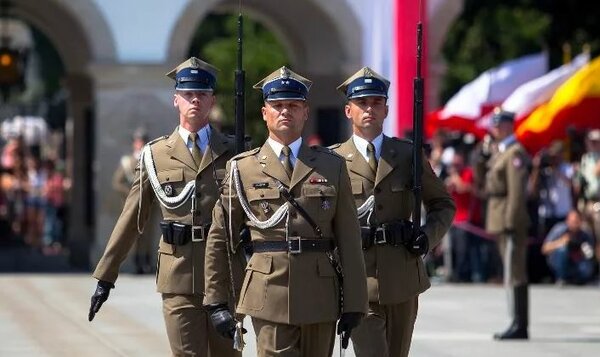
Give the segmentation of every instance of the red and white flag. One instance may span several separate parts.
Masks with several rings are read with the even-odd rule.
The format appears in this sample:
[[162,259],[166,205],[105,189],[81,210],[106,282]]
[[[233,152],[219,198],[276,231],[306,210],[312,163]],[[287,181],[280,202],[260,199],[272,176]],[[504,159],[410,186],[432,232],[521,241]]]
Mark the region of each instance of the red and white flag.
[[429,114],[427,120],[427,131],[430,136],[437,128],[442,127],[454,130],[473,133],[479,136],[485,135],[485,129],[478,124],[478,120],[482,118],[496,106],[500,105],[521,85],[543,75],[548,69],[548,56],[546,52],[530,55],[505,62],[498,66],[484,72],[474,80],[461,88],[459,92],[452,97],[442,109]]

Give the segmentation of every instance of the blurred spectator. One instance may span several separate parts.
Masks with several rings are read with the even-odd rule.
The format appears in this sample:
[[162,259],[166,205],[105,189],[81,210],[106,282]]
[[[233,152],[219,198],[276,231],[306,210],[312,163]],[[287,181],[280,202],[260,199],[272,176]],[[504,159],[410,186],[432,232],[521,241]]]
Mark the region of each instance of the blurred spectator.
[[12,169],[15,165],[15,160],[23,160],[25,155],[25,147],[24,142],[21,136],[10,136],[8,140],[2,151],[1,159],[0,163],[3,169]]
[[531,198],[538,200],[537,214],[539,218],[537,235],[544,237],[555,224],[564,220],[569,212],[574,206],[572,192],[572,180],[574,176],[574,170],[571,164],[564,161],[564,145],[559,141],[554,141],[548,149],[541,150],[532,160],[532,170],[528,184],[528,193]]
[[584,202],[583,211],[592,229],[596,242],[596,256],[600,258],[600,129],[594,129],[588,133],[586,141],[587,152],[582,156],[579,171],[579,175],[576,181],[578,193],[583,196]]
[[27,163],[27,174],[26,203],[26,224],[25,242],[33,248],[41,248],[42,244],[42,238],[44,219],[44,211],[45,203],[44,192],[44,187],[46,183],[46,178],[41,169],[41,160],[36,157],[30,156],[26,159]]
[[444,179],[447,175],[446,169],[450,164],[455,151],[453,147],[447,145],[447,136],[445,130],[437,130],[434,134],[432,138],[430,143],[431,151],[429,155],[429,161],[434,171],[440,178]]
[[558,223],[553,227],[546,238],[542,247],[542,253],[547,256],[548,263],[557,278],[557,283],[561,285],[565,283],[585,284],[591,280],[594,272],[594,263],[593,240],[591,236],[582,229],[582,221],[580,213],[575,210],[571,210],[568,214],[566,221]]
[[45,246],[44,253],[48,255],[54,255],[59,253],[62,249],[63,225],[65,197],[65,179],[61,171],[57,169],[54,161],[45,159],[43,167],[43,175],[47,178],[43,190],[45,208],[44,212],[43,241]]

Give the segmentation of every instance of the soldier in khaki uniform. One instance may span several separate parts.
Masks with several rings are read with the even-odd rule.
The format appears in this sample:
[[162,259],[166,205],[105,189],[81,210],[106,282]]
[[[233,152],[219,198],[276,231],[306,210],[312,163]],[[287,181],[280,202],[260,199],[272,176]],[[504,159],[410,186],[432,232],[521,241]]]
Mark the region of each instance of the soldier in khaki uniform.
[[[132,153],[122,156],[119,161],[119,164],[113,175],[112,185],[114,190],[122,197],[124,203],[134,182],[135,176],[135,172],[143,147],[148,141],[147,135],[142,130],[138,129],[133,133],[132,140]],[[140,274],[144,274],[152,272],[151,255],[152,257],[153,238],[151,235],[152,229],[147,229],[141,236],[136,239],[134,244],[136,273]]]
[[[254,87],[262,90],[265,103],[261,113],[269,131],[269,137],[263,146],[236,156],[228,164],[228,176],[224,183],[221,204],[217,204],[213,213],[213,224],[207,240],[205,303],[212,312],[213,322],[224,335],[232,336],[236,324],[227,306],[228,265],[227,261],[228,237],[244,223],[249,227],[253,254],[246,268],[246,272],[236,312],[251,316],[256,335],[259,356],[331,356],[335,334],[335,322],[340,316],[338,285],[334,263],[341,263],[343,303],[338,330],[349,333],[367,311],[367,291],[364,265],[361,254],[358,220],[344,160],[326,148],[308,147],[300,136],[308,115],[308,106],[305,101],[311,82],[282,66]],[[288,192],[300,208],[294,207],[285,197]],[[339,258],[334,259],[333,249]]]
[[92,300],[89,317],[90,322],[109,295],[118,275],[119,267],[148,219],[154,200],[160,204],[163,220],[160,224],[163,235],[159,243],[157,277],[157,290],[162,294],[164,319],[173,356],[240,356],[239,352],[234,351],[231,341],[219,336],[210,322],[206,311],[202,305],[204,282],[204,261],[205,241],[211,221],[211,213],[218,196],[218,183],[225,175],[225,164],[234,154],[233,141],[211,128],[208,122],[208,115],[215,102],[216,68],[196,58],[192,57],[166,75],[175,80],[174,107],[179,109],[179,125],[173,133],[152,141],[145,146],[135,175],[135,179],[104,253],[92,275],[98,280],[98,286]]
[[427,213],[422,232],[415,242],[412,237],[412,224],[409,220],[414,206],[412,175],[413,146],[409,141],[388,137],[383,134],[383,123],[388,113],[387,100],[388,81],[368,67],[364,67],[338,87],[348,100],[345,109],[345,114],[352,124],[353,134],[349,140],[331,147],[346,159],[361,226],[363,252],[366,266],[369,301],[369,314],[354,331],[352,337],[355,352],[358,357],[371,356],[375,357],[408,356],[414,325],[416,320],[419,294],[429,288],[430,284],[421,256],[438,243],[449,228],[455,212],[455,207],[443,184],[433,172],[427,161],[423,160],[422,198]]
[[510,339],[528,339],[528,286],[526,266],[527,238],[529,219],[526,204],[526,186],[528,174],[529,158],[525,150],[517,141],[513,133],[514,121],[514,114],[506,111],[496,110],[493,115],[491,133],[495,140],[496,150],[487,163],[487,172],[485,178],[485,191],[487,198],[486,230],[498,237],[498,246],[504,262],[504,278],[509,297],[509,307],[512,317],[512,322],[506,331],[495,334],[494,338],[499,340]]

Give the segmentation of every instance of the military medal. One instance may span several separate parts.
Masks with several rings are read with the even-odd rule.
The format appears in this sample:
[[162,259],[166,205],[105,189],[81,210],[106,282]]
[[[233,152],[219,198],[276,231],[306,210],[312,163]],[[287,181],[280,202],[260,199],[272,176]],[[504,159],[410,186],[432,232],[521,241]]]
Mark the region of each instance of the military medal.
[[321,206],[323,210],[329,210],[331,207],[331,202],[327,199],[323,199],[321,203]]
[[263,211],[266,214],[270,212],[270,206],[268,202],[266,201],[261,201],[259,205],[260,207]]
[[325,178],[321,177],[312,177],[309,179],[309,183],[312,184],[321,184],[326,183],[329,181]]
[[167,196],[172,196],[173,194],[173,186],[170,184],[166,184],[164,187],[164,191]]

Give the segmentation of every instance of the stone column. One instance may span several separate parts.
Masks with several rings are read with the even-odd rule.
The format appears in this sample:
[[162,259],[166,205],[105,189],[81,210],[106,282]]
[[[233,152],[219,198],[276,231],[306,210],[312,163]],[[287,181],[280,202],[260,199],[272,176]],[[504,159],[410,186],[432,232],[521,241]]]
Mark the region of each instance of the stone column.
[[[178,124],[178,114],[173,105],[173,82],[164,75],[170,68],[157,65],[98,65],[91,66],[91,71],[95,80],[95,151],[94,155],[95,239],[90,251],[92,270],[103,252],[117,219],[121,212],[123,201],[121,196],[112,190],[112,176],[118,165],[121,156],[131,152],[131,137],[136,128],[143,127],[151,139],[171,133]],[[130,260],[121,270],[131,271],[132,266]],[[157,225],[158,221],[151,224]]]

